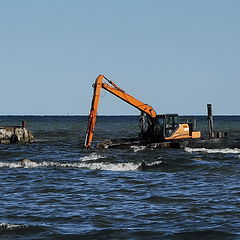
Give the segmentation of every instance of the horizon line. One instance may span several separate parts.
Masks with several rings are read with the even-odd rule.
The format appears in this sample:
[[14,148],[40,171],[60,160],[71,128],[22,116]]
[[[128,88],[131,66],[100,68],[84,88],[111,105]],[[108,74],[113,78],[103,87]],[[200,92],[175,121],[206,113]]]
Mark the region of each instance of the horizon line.
[[[81,117],[82,116],[87,117],[90,115],[88,114],[0,114],[0,117],[5,116],[5,117],[8,116],[12,117],[21,116],[42,116],[40,117],[47,116],[64,116],[68,117],[75,116]],[[140,115],[132,114],[118,114],[120,115],[114,114],[113,115],[107,114],[100,114],[102,115],[98,115],[98,117],[104,117],[121,116],[138,116]],[[182,116],[207,116],[207,114],[177,114],[181,117]],[[240,114],[215,114],[212,116],[240,116]]]

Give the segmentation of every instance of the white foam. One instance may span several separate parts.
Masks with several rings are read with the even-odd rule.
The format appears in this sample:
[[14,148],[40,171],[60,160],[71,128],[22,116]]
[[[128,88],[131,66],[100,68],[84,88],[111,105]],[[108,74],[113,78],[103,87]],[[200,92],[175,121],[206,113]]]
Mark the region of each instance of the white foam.
[[163,163],[162,161],[154,161],[156,162],[148,163],[147,164],[148,166],[152,166],[157,165]]
[[17,162],[0,162],[0,168],[6,167],[9,168],[34,168],[39,166],[39,164],[35,162],[31,161],[27,159],[24,159],[24,160]]
[[214,149],[198,148],[192,148],[186,147],[183,149],[187,152],[191,152],[189,153],[195,152],[199,152],[212,153],[216,153],[231,154],[238,154],[240,153],[240,149],[236,148],[232,149],[228,148],[218,149]]
[[83,168],[87,168],[93,170],[101,170],[118,171],[136,171],[140,164],[128,163],[130,162],[124,163],[106,163],[100,162],[102,163],[93,163],[82,165],[84,164],[80,164],[79,167]]
[[95,153],[91,153],[89,156],[85,156],[79,159],[84,162],[85,161],[90,161],[100,159],[105,157],[103,156]]
[[132,148],[134,152],[142,151],[142,150],[146,149],[146,146],[131,146],[131,148]]

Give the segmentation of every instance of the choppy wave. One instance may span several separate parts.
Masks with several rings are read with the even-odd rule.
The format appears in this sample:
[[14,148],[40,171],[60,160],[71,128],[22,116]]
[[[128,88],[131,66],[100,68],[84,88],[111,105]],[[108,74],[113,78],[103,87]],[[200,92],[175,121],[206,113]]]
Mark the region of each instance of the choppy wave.
[[240,154],[240,149],[236,148],[232,149],[228,148],[219,149],[215,149],[199,148],[192,148],[186,147],[183,149],[187,152],[191,152],[189,153],[195,152],[199,152],[212,153],[216,153],[231,154]]
[[225,240],[235,239],[236,235],[231,233],[222,231],[209,229],[210,230],[195,231],[191,232],[187,232],[177,233],[173,235],[174,239],[194,239],[205,240],[203,239],[213,240],[217,239],[222,240],[227,239]]

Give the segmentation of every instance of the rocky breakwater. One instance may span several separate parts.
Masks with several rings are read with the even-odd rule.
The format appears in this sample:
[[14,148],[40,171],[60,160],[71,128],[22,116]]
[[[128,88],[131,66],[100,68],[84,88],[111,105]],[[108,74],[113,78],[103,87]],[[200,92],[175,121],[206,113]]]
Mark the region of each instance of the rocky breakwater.
[[20,143],[30,143],[34,141],[34,138],[31,132],[27,128],[26,122],[24,121],[22,121],[22,125],[20,126],[0,126],[0,143],[9,143],[13,144]]

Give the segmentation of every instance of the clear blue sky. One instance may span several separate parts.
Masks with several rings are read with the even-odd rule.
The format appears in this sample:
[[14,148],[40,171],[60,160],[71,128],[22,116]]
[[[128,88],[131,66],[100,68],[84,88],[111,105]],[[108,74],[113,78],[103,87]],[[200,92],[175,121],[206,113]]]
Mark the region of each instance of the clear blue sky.
[[[239,100],[240,82],[240,0],[203,0],[199,1],[189,0],[84,0],[0,0],[0,81],[1,85],[0,104],[0,114],[67,114],[88,115],[92,96],[92,84],[99,74],[104,74],[127,92],[142,101],[151,105],[158,113],[205,114],[207,102],[213,104],[215,114],[240,114]],[[138,114],[138,111],[110,94],[103,91],[98,114],[105,115]]]

